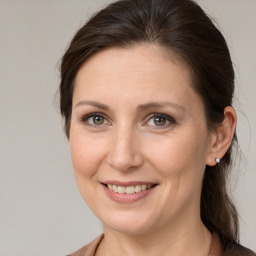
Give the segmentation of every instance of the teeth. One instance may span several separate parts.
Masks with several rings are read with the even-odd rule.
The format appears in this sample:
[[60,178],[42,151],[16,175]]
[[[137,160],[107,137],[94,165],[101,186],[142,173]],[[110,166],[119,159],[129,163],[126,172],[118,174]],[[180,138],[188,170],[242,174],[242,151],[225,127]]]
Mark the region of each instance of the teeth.
[[140,185],[136,185],[135,188],[135,192],[138,192],[136,193],[141,192],[141,186]]
[[118,191],[116,192],[123,194],[126,192],[126,188],[121,186],[118,186]]
[[125,189],[126,194],[131,194],[135,193],[135,187],[133,186],[130,186],[126,187],[126,191]]
[[152,185],[141,185],[131,186],[123,187],[125,186],[120,186],[109,184],[107,184],[107,187],[112,191],[122,194],[126,193],[127,194],[140,193],[138,192],[144,191],[152,187]]
[[[118,186],[114,185],[113,186],[112,185],[113,189],[114,192],[118,192]],[[110,190],[111,190],[111,189],[110,188]]]

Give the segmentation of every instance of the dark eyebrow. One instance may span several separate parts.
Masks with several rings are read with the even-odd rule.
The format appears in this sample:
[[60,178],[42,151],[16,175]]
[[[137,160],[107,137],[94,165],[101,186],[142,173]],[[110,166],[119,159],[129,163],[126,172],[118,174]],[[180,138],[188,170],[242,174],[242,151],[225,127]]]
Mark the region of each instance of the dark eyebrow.
[[182,106],[175,103],[169,102],[152,102],[148,103],[140,105],[137,107],[138,111],[141,111],[152,108],[160,108],[171,107],[179,109],[183,111],[185,111],[185,108]]
[[81,106],[85,105],[89,105],[105,110],[109,110],[109,107],[107,105],[94,101],[85,100],[78,102],[75,106],[75,108]]
[[[137,106],[137,110],[141,112],[141,111],[146,110],[152,108],[160,108],[171,107],[179,109],[185,111],[184,107],[175,103],[169,102],[151,102]],[[79,102],[75,105],[75,108],[81,106],[86,105],[90,105],[96,107],[100,109],[107,110],[109,110],[109,108],[107,105],[100,103],[96,101],[84,100],[83,100]]]

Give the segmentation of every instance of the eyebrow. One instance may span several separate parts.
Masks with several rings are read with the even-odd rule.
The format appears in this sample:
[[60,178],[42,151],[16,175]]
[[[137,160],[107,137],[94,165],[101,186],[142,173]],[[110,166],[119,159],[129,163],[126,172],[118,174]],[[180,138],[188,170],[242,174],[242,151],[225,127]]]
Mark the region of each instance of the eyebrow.
[[146,110],[152,108],[164,108],[169,107],[176,108],[180,110],[185,111],[185,108],[182,106],[178,104],[171,102],[151,102],[149,103],[148,103],[140,105],[137,107],[138,111],[141,111]]
[[[138,106],[137,109],[140,112],[148,109],[155,108],[162,108],[171,107],[176,108],[180,110],[185,111],[185,108],[182,106],[178,104],[170,102],[148,102],[150,103],[143,104]],[[96,101],[84,100],[82,100],[75,105],[75,109],[76,108],[80,106],[89,105],[105,110],[109,110],[110,108],[106,105]]]
[[75,105],[75,108],[81,106],[86,105],[90,105],[96,107],[100,109],[107,110],[109,110],[109,107],[107,105],[100,103],[96,101],[83,100],[79,102]]

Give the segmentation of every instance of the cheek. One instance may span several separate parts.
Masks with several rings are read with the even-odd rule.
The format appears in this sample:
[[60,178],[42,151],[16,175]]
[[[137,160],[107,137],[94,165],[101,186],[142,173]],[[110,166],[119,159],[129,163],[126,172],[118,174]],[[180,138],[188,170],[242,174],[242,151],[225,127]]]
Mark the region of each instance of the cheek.
[[70,140],[70,147],[72,160],[75,173],[77,178],[81,177],[91,177],[95,175],[99,166],[101,163],[105,153],[105,149],[103,141],[99,139],[91,138],[85,134],[77,133],[71,133]]
[[[162,200],[160,200],[166,209],[167,212],[163,213],[167,216],[171,206],[171,211],[181,210],[192,205],[198,205],[200,198],[202,181],[205,167],[205,154],[206,148],[203,141],[196,137],[186,136],[184,134],[181,136],[176,136],[172,138],[165,138],[154,145],[148,147],[147,155],[151,164],[158,172],[161,178],[165,193],[162,194]],[[170,202],[170,206],[166,206],[166,202]]]
[[186,172],[190,171],[187,169],[196,169],[201,168],[205,166],[206,152],[207,149],[205,143],[194,135],[192,138],[184,134],[180,136],[174,136],[170,138],[164,138],[153,145],[147,146],[147,153],[149,161],[158,169],[162,171],[165,176],[172,173],[180,173],[180,171]]
[[94,211],[95,204],[94,199],[97,195],[97,190],[96,188],[98,184],[97,175],[98,170],[103,158],[104,154],[104,147],[101,146],[101,143],[97,143],[97,140],[93,139],[90,139],[90,137],[80,133],[78,134],[71,134],[70,139],[70,147],[73,166],[76,182],[79,190],[82,197],[90,208]]
[[200,197],[202,180],[205,168],[206,154],[207,147],[206,146],[206,141],[207,135],[204,137],[204,131],[198,134],[202,136],[197,135],[191,130],[187,130],[173,136],[163,138],[149,147],[148,148],[148,159],[160,175],[167,192],[164,199],[171,202],[177,206],[177,208],[181,208],[194,200],[198,202]]

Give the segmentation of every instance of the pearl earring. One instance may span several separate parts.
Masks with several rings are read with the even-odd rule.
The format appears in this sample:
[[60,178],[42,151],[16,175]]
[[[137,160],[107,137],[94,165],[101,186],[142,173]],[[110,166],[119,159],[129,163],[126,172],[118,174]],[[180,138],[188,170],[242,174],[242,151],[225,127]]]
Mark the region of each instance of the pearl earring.
[[221,160],[220,158],[216,158],[215,160],[217,164],[219,164]]

